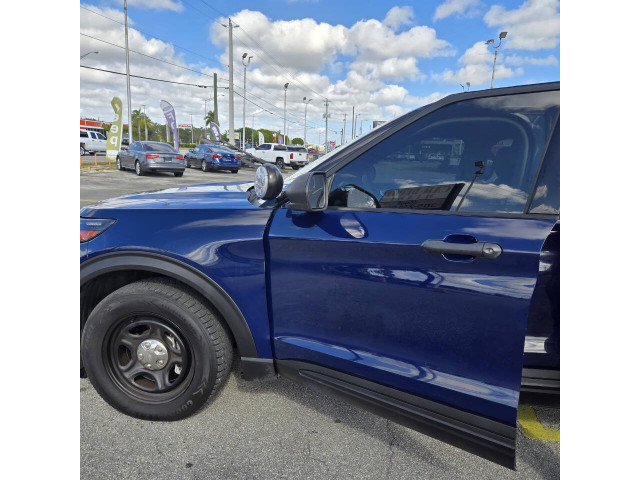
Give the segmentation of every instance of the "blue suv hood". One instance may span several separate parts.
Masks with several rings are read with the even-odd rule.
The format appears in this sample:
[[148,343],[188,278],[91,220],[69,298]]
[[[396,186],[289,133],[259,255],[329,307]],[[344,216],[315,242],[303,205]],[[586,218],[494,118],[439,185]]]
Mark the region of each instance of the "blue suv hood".
[[246,192],[253,184],[252,182],[242,183],[208,184],[179,187],[156,191],[148,192],[108,199],[86,207],[81,210],[81,216],[91,216],[97,211],[128,209],[216,209],[220,208],[229,209],[250,209],[257,208],[247,200]]

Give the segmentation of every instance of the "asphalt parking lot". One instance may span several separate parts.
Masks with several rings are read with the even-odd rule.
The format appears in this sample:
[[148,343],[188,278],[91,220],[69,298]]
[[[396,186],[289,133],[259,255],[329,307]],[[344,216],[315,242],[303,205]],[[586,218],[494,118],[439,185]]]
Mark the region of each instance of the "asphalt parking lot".
[[[521,404],[533,408],[524,410],[518,427],[517,468],[515,472],[391,422],[327,395],[283,378],[274,378],[250,382],[242,380],[237,362],[228,383],[213,403],[194,416],[179,422],[152,422],[137,420],[119,413],[100,398],[87,379],[80,379],[81,421],[81,478],[190,478],[251,478],[412,479],[425,478],[550,479],[560,477],[560,411],[558,398],[523,397]],[[204,172],[189,168],[181,178],[162,173],[138,177],[133,172],[105,171],[81,171],[81,206],[115,196],[182,185],[252,180],[255,170],[243,169],[237,174]]]
[[[236,175],[226,171],[216,172],[204,172],[194,168],[186,169],[183,177],[176,177],[171,173],[150,173],[139,177],[132,171],[118,171],[112,168],[96,171],[92,171],[83,168],[80,173],[81,185],[80,207],[82,207],[109,198],[135,193],[189,185],[224,182],[241,182],[252,181],[255,176],[255,169],[241,168]],[[285,171],[285,176],[291,173]]]

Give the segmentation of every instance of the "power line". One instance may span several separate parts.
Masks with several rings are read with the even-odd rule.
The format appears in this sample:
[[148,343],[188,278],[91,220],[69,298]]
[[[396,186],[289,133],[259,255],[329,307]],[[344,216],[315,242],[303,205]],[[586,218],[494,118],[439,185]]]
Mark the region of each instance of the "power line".
[[[182,85],[193,86],[201,88],[211,88],[211,85],[202,85],[190,83],[172,81],[168,80],[154,78],[136,75],[131,74],[130,77],[133,77],[153,81]],[[126,75],[126,73],[122,72],[113,71],[113,70],[104,69],[82,65],[79,67],[98,71],[121,75]],[[226,88],[225,86],[220,88]]]
[[[199,71],[180,65],[149,55],[135,50],[129,49],[130,52],[135,53],[148,58],[180,68],[208,77],[213,78],[213,75],[209,74]],[[99,38],[88,35],[89,34],[79,33],[83,36],[104,43],[114,46],[121,49],[125,49],[125,47],[116,44]]]

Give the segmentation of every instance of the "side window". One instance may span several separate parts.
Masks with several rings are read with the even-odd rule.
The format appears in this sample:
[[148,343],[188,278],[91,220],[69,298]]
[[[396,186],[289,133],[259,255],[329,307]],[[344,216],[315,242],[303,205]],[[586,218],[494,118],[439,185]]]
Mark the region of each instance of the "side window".
[[96,138],[96,133],[94,132],[89,132],[92,139],[96,139],[97,137]]
[[96,135],[98,139],[102,140],[106,140],[106,137],[101,133],[97,132]]
[[547,153],[539,175],[538,181],[534,190],[533,199],[528,213],[549,214],[560,214],[560,124],[559,120],[551,139]]
[[269,144],[261,144],[255,149],[258,150],[269,150],[271,149],[271,145]]
[[280,145],[278,144],[273,146],[273,149],[279,151],[286,151],[287,149],[284,145]]
[[552,91],[466,100],[446,106],[423,117],[374,146],[338,171],[333,178],[329,200],[329,207],[410,209],[470,212],[495,212],[522,213],[559,105],[559,91]]
[[134,142],[132,145],[131,143],[130,150],[137,150],[139,149],[139,145],[138,142]]
[[86,131],[80,131],[80,137],[83,138],[88,138],[88,135]]

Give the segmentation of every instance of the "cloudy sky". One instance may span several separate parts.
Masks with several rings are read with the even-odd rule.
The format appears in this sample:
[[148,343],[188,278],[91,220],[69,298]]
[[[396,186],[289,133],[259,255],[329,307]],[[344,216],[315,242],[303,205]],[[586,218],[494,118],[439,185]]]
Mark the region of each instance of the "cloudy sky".
[[[433,0],[394,2],[351,0],[262,0],[258,1],[174,0],[129,0],[129,38],[131,74],[192,85],[180,85],[137,78],[131,78],[132,109],[144,106],[152,121],[165,122],[159,105],[161,98],[174,104],[179,123],[204,125],[205,99],[212,99],[213,89],[194,85],[211,86],[213,73],[218,72],[220,120],[222,130],[228,129],[228,29],[222,26],[230,17],[237,26],[234,31],[235,128],[242,127],[242,53],[253,56],[247,72],[247,127],[283,129],[283,84],[288,82],[287,101],[287,134],[302,137],[304,112],[303,97],[313,98],[308,108],[308,142],[324,141],[324,100],[329,99],[329,140],[339,140],[345,113],[347,138],[350,134],[352,106],[363,121],[363,133],[371,127],[371,120],[386,120],[460,90],[460,85],[470,81],[472,90],[489,88],[494,51],[484,43],[488,38],[496,38],[501,30],[509,33],[499,50],[495,87],[559,80],[559,0]],[[80,53],[99,51],[81,60],[81,65],[124,73],[125,68],[123,0],[97,0],[80,4]],[[126,78],[121,75],[80,68],[80,116],[113,120],[110,99],[118,95],[126,106]]]

